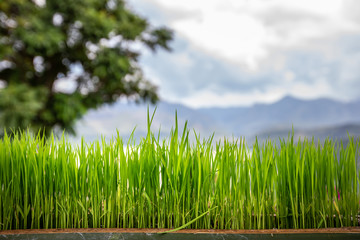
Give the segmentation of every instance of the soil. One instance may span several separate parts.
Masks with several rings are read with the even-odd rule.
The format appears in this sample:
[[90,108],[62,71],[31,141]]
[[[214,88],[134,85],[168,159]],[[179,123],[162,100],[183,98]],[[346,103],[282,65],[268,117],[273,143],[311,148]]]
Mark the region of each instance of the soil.
[[[199,234],[203,233],[212,234],[281,234],[304,233],[360,233],[360,227],[348,227],[344,228],[340,228],[306,229],[283,229],[251,230],[215,230],[193,229],[185,229],[174,232],[175,233],[186,233]],[[35,234],[58,233],[117,233],[153,233],[164,232],[172,229],[134,229],[112,228],[89,228],[87,229],[83,228],[81,229],[38,229],[16,230],[8,230],[0,231],[0,235],[17,234]]]

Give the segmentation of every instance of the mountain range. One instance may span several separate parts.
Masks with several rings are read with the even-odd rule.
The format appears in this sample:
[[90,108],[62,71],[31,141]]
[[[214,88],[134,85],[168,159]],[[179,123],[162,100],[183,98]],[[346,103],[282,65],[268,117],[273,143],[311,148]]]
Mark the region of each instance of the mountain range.
[[[181,129],[188,120],[188,128],[195,131],[202,138],[206,138],[215,133],[215,141],[224,137],[233,138],[244,137],[251,142],[257,136],[260,140],[269,138],[276,139],[286,137],[294,128],[294,137],[318,138],[322,141],[327,137],[345,140],[348,138],[348,134],[356,137],[360,136],[360,99],[352,102],[341,102],[324,98],[312,100],[302,100],[288,96],[273,104],[258,104],[248,107],[217,108],[217,107],[193,109],[180,104],[161,102],[157,104],[152,126],[152,132],[161,132],[161,137],[166,137],[175,125],[175,113],[177,113],[177,120]],[[150,118],[156,107],[143,104],[125,103],[120,101],[112,105],[104,106],[96,110],[89,111],[87,115],[76,124],[77,136],[73,137],[73,141],[79,141],[81,135],[88,142],[103,136],[107,139],[119,133],[124,139],[128,139],[135,127],[134,139],[138,139],[147,133],[147,109],[149,108]],[[193,133],[191,139],[195,139]]]

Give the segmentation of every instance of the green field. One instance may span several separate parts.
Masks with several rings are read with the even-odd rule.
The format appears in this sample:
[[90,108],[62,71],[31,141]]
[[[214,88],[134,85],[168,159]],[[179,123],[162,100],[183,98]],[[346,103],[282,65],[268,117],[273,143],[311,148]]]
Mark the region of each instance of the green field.
[[175,126],[166,140],[162,140],[149,129],[152,119],[148,117],[148,135],[137,144],[132,138],[126,144],[118,134],[109,142],[101,140],[90,143],[83,142],[76,146],[69,143],[65,137],[58,139],[51,137],[46,140],[39,134],[35,136],[25,132],[10,136],[6,135],[0,141],[0,230],[37,228],[175,228],[182,227],[202,229],[265,229],[312,228],[358,226],[359,204],[360,200],[359,183],[360,178],[356,163],[359,159],[360,139],[350,138],[346,148],[341,143],[328,139],[322,144],[317,144],[316,140],[301,139],[295,144],[292,136],[277,143],[270,141],[260,145],[257,141],[253,146],[247,146],[244,139],[225,139],[219,142],[213,142],[211,138],[202,140],[196,135],[197,142],[191,143],[188,138],[191,131],[186,128],[180,132],[176,121]]

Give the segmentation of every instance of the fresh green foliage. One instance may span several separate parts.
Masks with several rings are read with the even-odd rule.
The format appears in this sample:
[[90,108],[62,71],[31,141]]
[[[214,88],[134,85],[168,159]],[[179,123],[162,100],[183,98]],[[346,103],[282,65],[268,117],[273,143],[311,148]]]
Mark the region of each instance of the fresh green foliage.
[[322,144],[304,139],[295,144],[291,135],[287,141],[281,139],[279,146],[270,141],[263,144],[256,142],[250,150],[243,139],[213,143],[212,138],[201,141],[197,135],[197,141],[191,145],[188,138],[190,132],[185,126],[181,135],[177,123],[168,140],[161,140],[150,131],[152,118],[148,117],[148,134],[138,145],[131,139],[126,145],[118,134],[111,142],[97,141],[88,144],[83,141],[77,146],[72,145],[62,137],[59,141],[53,137],[47,141],[40,135],[34,137],[27,133],[15,134],[12,139],[6,135],[0,142],[0,230],[34,228],[161,228],[234,229],[311,228],[357,226],[359,210],[359,174],[357,166],[359,159],[360,139],[350,138],[347,147],[328,139]]
[[[105,103],[113,103],[120,97],[130,97],[136,101],[147,100],[154,102],[158,101],[157,88],[143,77],[138,62],[140,53],[133,44],[146,46],[155,51],[160,48],[170,50],[168,45],[172,38],[172,32],[164,27],[153,27],[144,19],[132,11],[123,0],[50,0],[42,1],[20,0],[0,0],[0,125],[2,130],[4,126],[9,129],[14,129],[30,127],[36,133],[40,128],[47,134],[55,128],[64,129],[74,134],[74,124],[89,109],[96,108]],[[59,85],[64,79],[68,79],[66,83],[67,89],[60,88]]]

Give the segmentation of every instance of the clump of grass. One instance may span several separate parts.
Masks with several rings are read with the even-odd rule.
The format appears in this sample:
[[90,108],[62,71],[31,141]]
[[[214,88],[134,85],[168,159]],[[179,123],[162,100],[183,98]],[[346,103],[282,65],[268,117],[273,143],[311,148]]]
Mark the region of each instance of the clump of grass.
[[137,145],[131,139],[126,145],[118,134],[107,144],[104,139],[90,143],[82,142],[77,146],[73,146],[63,137],[58,141],[53,137],[47,140],[40,135],[33,136],[25,132],[10,137],[6,134],[0,141],[0,230],[37,228],[178,228],[185,225],[189,228],[206,229],[249,229],[341,227],[358,225],[359,203],[359,175],[357,164],[359,159],[360,139],[350,138],[347,146],[329,139],[322,144],[307,139],[294,143],[292,135],[286,140],[280,140],[280,146],[269,140],[263,144],[257,142],[249,149],[243,139],[213,143],[212,138],[201,140],[197,135],[195,144],[189,142],[189,131],[185,125],[183,132],[179,133],[177,121],[167,140],[161,140],[150,131],[152,118],[148,117],[148,134]]

